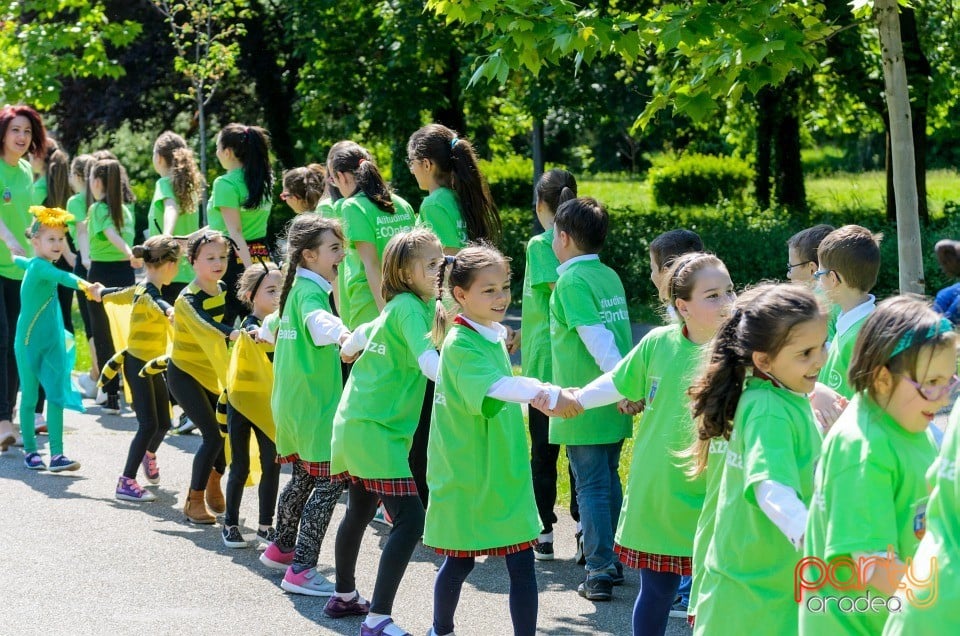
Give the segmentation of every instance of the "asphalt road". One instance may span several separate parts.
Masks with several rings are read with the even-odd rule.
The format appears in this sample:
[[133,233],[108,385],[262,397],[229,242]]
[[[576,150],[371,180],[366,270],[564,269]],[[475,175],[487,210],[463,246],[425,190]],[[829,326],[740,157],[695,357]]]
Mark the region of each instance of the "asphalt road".
[[[129,409],[120,416],[103,415],[93,405],[87,414],[66,413],[65,452],[83,465],[76,473],[31,472],[24,467],[20,448],[0,454],[0,539],[4,563],[0,568],[0,635],[67,634],[211,634],[359,634],[359,619],[331,620],[322,614],[324,599],[290,595],[279,589],[280,573],[261,566],[256,549],[227,549],[220,543],[219,526],[197,526],[184,521],[181,508],[199,435],[168,437],[158,455],[162,478],[155,503],[135,504],[116,501],[113,491],[137,422]],[[561,520],[555,532],[558,560],[536,564],[539,587],[539,633],[559,635],[629,635],[630,616],[638,588],[637,572],[628,570],[626,583],[609,603],[593,603],[580,598],[575,591],[584,571],[572,562],[574,526],[568,515],[558,510]],[[508,580],[502,558],[481,559],[464,586],[456,623],[458,636],[512,634],[507,602]],[[399,591],[393,615],[398,624],[417,636],[425,634],[431,624],[432,586],[441,557],[421,546],[415,553]],[[358,589],[369,598],[386,529],[372,525],[366,533],[358,567]],[[339,504],[319,558],[322,573],[333,578],[333,538],[344,508]],[[247,488],[240,516],[252,522],[244,533],[251,538],[256,519],[256,489]],[[668,635],[690,634],[683,620],[671,619]],[[290,477],[285,471],[281,485]]]

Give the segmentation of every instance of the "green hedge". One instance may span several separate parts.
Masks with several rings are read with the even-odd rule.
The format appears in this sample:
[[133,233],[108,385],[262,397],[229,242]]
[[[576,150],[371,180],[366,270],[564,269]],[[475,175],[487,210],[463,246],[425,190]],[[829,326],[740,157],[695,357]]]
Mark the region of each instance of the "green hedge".
[[690,154],[679,157],[663,159],[648,171],[648,177],[654,199],[659,206],[671,206],[712,205],[721,200],[744,200],[746,192],[753,179],[753,171],[745,161],[734,157],[697,154]]
[[533,165],[532,160],[518,155],[514,155],[509,157],[499,158],[495,161],[480,160],[479,167],[489,185],[493,199],[498,206],[503,208],[516,207],[528,207],[532,205],[533,195]]
[[[881,244],[882,264],[875,293],[879,299],[895,293],[898,287],[898,257],[895,225],[887,222],[880,211],[850,210],[834,215],[812,213],[801,219],[778,210],[763,211],[726,204],[713,209],[665,209],[639,210],[628,208],[610,208],[610,232],[600,259],[617,271],[623,282],[633,313],[648,308],[655,312],[657,305],[655,291],[650,280],[648,247],[651,240],[664,231],[677,228],[688,228],[700,234],[707,250],[714,252],[725,262],[737,289],[765,280],[785,280],[787,259],[786,241],[794,233],[811,225],[822,222],[837,226],[855,222],[885,235]],[[960,238],[960,214],[949,213],[921,228],[927,294],[932,295],[952,281],[940,271],[932,248],[936,241],[943,237]],[[504,252],[513,259],[514,283],[514,303],[520,303],[525,244],[529,238],[532,219],[530,212],[518,208],[501,211],[504,228]],[[648,319],[651,313],[641,313],[633,319]]]

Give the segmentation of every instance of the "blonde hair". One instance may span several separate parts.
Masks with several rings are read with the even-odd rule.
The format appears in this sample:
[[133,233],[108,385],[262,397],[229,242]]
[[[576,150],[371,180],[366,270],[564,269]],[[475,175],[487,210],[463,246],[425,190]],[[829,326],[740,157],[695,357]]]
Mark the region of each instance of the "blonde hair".
[[157,235],[149,238],[141,245],[136,245],[132,247],[132,252],[134,257],[143,259],[145,265],[149,268],[157,268],[167,263],[178,263],[181,255],[181,247],[179,242],[171,236],[165,235]]
[[406,292],[415,293],[405,278],[414,262],[421,256],[427,247],[435,247],[438,252],[442,253],[441,243],[435,234],[424,228],[415,228],[411,231],[395,235],[390,240],[383,251],[382,282],[382,292],[384,300],[388,302],[397,295]]

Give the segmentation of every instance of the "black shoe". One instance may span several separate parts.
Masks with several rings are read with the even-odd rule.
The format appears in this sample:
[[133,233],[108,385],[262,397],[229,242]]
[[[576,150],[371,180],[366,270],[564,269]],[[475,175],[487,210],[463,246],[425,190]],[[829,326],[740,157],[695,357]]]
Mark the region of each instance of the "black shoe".
[[578,565],[585,565],[586,561],[583,546],[583,531],[581,530],[575,534],[576,546],[576,551],[574,559]]
[[275,542],[277,534],[276,530],[272,527],[270,527],[265,530],[257,530],[256,535],[257,539],[262,543],[269,544]]
[[119,394],[108,394],[106,403],[103,408],[104,412],[109,414],[120,415],[120,409]]
[[545,561],[554,560],[554,550],[552,541],[542,541],[533,547],[535,560],[543,560]]
[[606,575],[599,575],[594,577],[589,577],[579,585],[578,590],[579,595],[591,601],[610,601],[612,597],[613,582],[610,576]]
[[225,546],[229,548],[244,548],[249,546],[240,532],[238,526],[224,526],[222,529],[222,539]]

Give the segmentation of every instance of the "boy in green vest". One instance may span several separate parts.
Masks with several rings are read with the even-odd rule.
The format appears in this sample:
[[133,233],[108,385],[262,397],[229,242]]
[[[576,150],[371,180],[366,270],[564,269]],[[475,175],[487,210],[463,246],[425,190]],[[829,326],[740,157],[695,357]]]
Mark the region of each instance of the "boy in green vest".
[[[603,206],[592,198],[577,198],[563,203],[556,211],[552,248],[560,263],[556,285],[550,300],[551,349],[555,384],[566,387],[581,387],[612,369],[631,348],[632,338],[624,288],[617,274],[599,261],[598,253],[605,242],[609,218]],[[593,601],[609,601],[612,597],[612,586],[623,582],[622,568],[613,551],[614,535],[622,502],[622,491],[618,473],[619,458],[623,440],[632,434],[632,417],[620,413],[616,405],[591,410],[571,419],[550,418],[549,443],[567,445],[567,454],[575,479],[582,526],[587,578],[578,588],[579,595]]]
[[819,269],[812,274],[829,301],[841,308],[837,318],[835,335],[829,347],[828,358],[819,375],[819,381],[849,400],[855,394],[847,376],[857,335],[866,319],[875,309],[875,297],[869,293],[876,283],[880,265],[880,248],[881,234],[874,234],[864,227],[853,225],[847,225],[833,231],[824,238],[817,251]]

